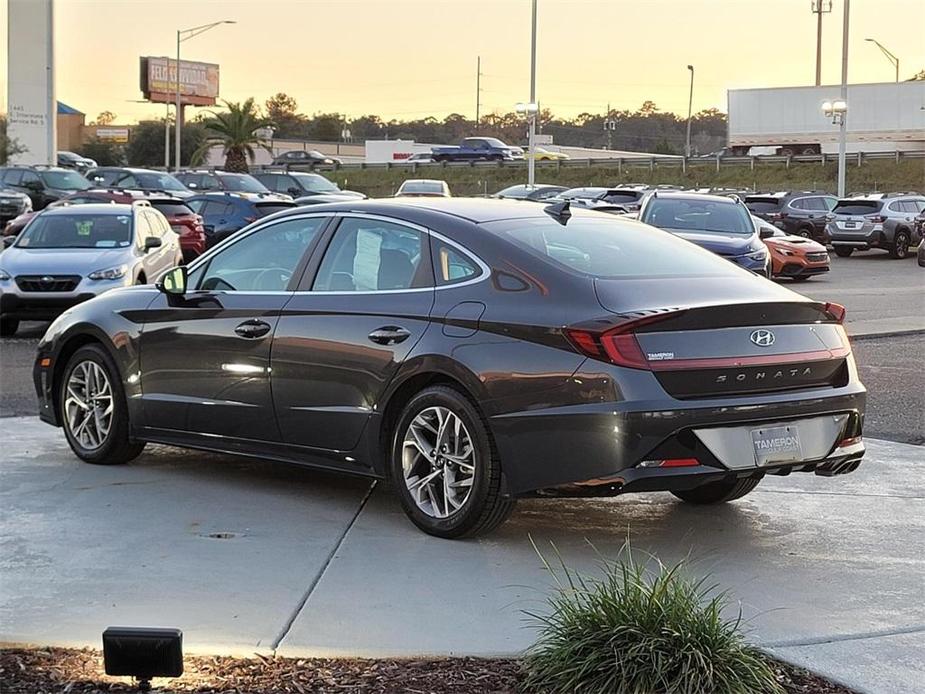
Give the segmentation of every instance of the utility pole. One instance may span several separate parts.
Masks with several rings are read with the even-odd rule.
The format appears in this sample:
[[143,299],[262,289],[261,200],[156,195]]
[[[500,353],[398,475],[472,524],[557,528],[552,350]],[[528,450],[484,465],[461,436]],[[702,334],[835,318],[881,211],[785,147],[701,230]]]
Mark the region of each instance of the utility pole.
[[[844,0],[843,20],[841,88],[841,100],[847,105],[848,56],[849,46],[849,18],[850,0]],[[844,197],[846,192],[846,164],[847,118],[845,114],[840,123],[838,163],[838,197]]]
[[832,0],[813,0],[812,10],[817,16],[817,36],[816,59],[816,68],[815,85],[820,87],[821,83],[822,31],[822,17],[824,13],[828,13],[832,11]]
[[480,79],[481,75],[480,66],[480,56],[477,56],[476,90],[475,128],[477,133],[479,128],[480,116],[480,96],[481,92],[480,85]]
[[[532,26],[531,51],[530,105],[534,105],[534,110],[536,103],[536,50],[537,28],[537,0],[532,0]],[[536,114],[535,110],[529,120],[530,125],[528,147],[529,154],[528,169],[528,185],[532,187],[535,185],[535,154]]]
[[876,39],[870,38],[865,38],[865,42],[871,42],[875,44],[889,61],[894,65],[895,71],[895,80],[898,84],[899,80],[899,59]]
[[692,110],[692,101],[694,81],[694,69],[693,65],[688,65],[687,67],[690,72],[689,111],[687,121],[686,136],[685,157],[690,158],[691,154],[691,132]]

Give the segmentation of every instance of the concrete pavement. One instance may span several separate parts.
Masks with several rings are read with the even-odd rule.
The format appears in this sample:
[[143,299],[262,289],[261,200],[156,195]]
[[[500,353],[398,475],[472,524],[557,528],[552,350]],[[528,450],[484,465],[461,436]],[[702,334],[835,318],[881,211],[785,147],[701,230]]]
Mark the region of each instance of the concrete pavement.
[[722,508],[702,509],[682,505],[665,493],[606,500],[525,501],[499,532],[480,540],[448,543],[414,530],[387,492],[365,481],[261,462],[153,446],[132,465],[108,468],[84,465],[71,455],[61,433],[31,418],[5,418],[0,482],[0,642],[99,647],[100,632],[112,623],[182,627],[189,652],[239,654],[275,651],[287,656],[340,655],[517,654],[536,636],[522,611],[541,611],[551,579],[531,547],[530,538],[543,548],[553,542],[570,566],[593,572],[598,552],[612,557],[625,540],[668,563],[690,555],[697,572],[705,572],[740,600],[751,640],[778,655],[865,692],[911,692],[925,679],[925,493],[920,472],[925,459],[922,447],[869,440],[869,456],[858,472],[834,480],[805,475],[766,479],[751,496]]

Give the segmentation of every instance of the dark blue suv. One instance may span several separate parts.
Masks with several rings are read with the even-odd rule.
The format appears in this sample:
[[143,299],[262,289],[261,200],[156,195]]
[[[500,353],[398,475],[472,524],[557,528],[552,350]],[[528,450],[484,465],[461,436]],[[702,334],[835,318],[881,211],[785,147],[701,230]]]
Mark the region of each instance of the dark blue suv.
[[244,227],[262,217],[297,206],[294,202],[282,200],[273,194],[228,192],[224,193],[215,192],[193,196],[184,202],[203,218],[203,226],[206,237],[206,248],[210,248]]

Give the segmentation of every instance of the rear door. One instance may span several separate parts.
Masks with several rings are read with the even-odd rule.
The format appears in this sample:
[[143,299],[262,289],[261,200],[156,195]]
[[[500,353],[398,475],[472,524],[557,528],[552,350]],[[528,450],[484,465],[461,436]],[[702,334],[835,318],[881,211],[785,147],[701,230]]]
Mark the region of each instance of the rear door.
[[353,450],[389,381],[426,330],[434,300],[433,274],[426,230],[394,219],[368,215],[343,215],[331,233],[323,257],[312,261],[298,290],[283,311],[273,341],[271,384],[283,442],[321,449],[346,451]]
[[151,428],[262,441],[279,441],[270,388],[270,356],[272,336],[283,307],[288,302],[306,260],[329,217],[308,214],[302,217],[279,220],[251,231],[193,267],[189,277],[189,291],[182,297],[159,295],[144,313],[145,326],[140,338],[144,423]]

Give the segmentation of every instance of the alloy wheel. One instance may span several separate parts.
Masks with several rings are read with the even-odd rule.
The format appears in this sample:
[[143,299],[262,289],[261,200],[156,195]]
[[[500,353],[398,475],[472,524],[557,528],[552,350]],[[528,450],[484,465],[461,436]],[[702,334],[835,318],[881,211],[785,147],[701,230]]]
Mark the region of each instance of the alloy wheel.
[[447,518],[464,507],[471,494],[475,476],[476,454],[470,433],[459,416],[446,407],[435,406],[426,408],[417,414],[411,422],[404,436],[402,448],[402,468],[405,485],[416,505],[422,512],[431,517],[441,519]]
[[71,372],[67,382],[64,406],[66,424],[71,435],[84,449],[95,450],[101,447],[106,441],[112,425],[113,413],[113,398],[111,385],[104,369],[94,361],[86,360],[77,364]]

